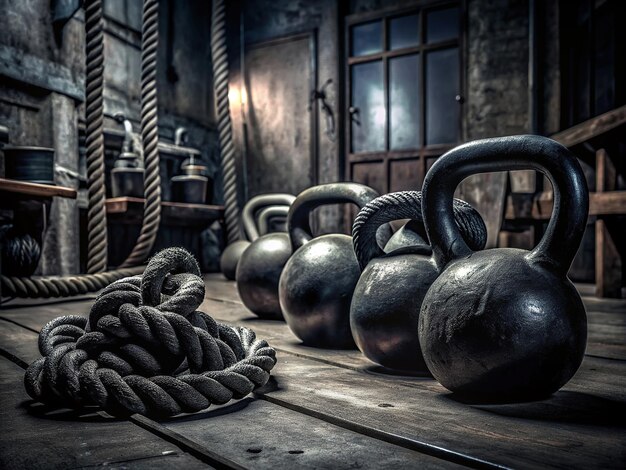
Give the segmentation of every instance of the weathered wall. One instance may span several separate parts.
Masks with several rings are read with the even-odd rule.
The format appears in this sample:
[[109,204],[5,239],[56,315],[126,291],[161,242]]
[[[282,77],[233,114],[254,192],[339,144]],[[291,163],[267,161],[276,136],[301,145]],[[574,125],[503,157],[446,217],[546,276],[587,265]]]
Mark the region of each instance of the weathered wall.
[[[4,0],[0,25],[0,124],[9,127],[11,144],[55,147],[57,169],[55,176],[57,184],[77,188],[85,179],[84,149],[80,149],[79,137],[84,127],[84,18],[82,9],[66,24],[57,38],[53,33],[50,0]],[[201,150],[203,159],[213,174],[218,177],[219,159],[213,102],[213,90],[210,53],[210,24],[211,2],[183,2],[160,0],[160,36],[158,74],[160,139],[172,142],[176,127],[183,126],[188,129],[188,145]],[[134,122],[135,131],[139,131],[140,100],[141,0],[104,0],[105,87],[104,91],[105,127],[122,130],[111,117],[121,111]],[[77,252],[79,243],[78,206],[86,207],[85,190],[80,190],[79,201],[55,200],[46,237],[40,271],[45,274],[66,274],[79,272],[79,259],[71,254]],[[222,201],[220,181],[215,186],[214,202]]]
[[[26,1],[10,0],[4,2],[3,13],[0,17],[0,80],[4,83],[0,88],[0,123],[8,127],[11,144],[51,147],[56,150],[56,162],[55,181],[60,185],[77,188],[79,181],[73,176],[79,169],[77,112],[76,107],[83,95],[83,61],[84,37],[81,16],[69,21],[59,37],[55,39],[48,0],[36,0]],[[78,243],[78,201],[57,199],[52,206],[47,234],[43,244],[43,253],[39,268],[40,273],[68,274],[78,271],[78,260],[74,254]]]
[[[468,0],[467,7],[466,39],[467,43],[466,86],[463,126],[463,140],[469,140],[526,133],[530,133],[528,77],[529,32],[528,25],[528,0]],[[459,195],[477,208],[485,220],[488,228],[488,247],[496,246],[503,215],[503,205],[507,187],[508,173],[501,172],[476,175],[467,179],[459,188]]]

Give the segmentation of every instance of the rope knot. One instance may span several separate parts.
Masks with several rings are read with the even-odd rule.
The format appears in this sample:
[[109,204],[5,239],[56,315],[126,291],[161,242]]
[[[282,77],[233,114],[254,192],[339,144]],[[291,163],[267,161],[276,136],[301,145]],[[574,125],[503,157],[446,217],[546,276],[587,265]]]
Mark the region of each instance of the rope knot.
[[220,324],[207,314],[197,310],[204,298],[204,285],[197,262],[189,252],[179,248],[172,248],[161,251],[151,259],[143,275],[124,278],[109,285],[98,295],[90,311],[88,319],[78,316],[59,317],[48,323],[40,332],[39,348],[43,357],[31,364],[25,375],[25,387],[30,396],[36,400],[78,407],[94,403],[113,413],[137,412],[146,415],[171,415],[202,410],[212,403],[224,403],[233,398],[240,398],[266,383],[276,361],[275,352],[264,340],[258,340],[252,330]]

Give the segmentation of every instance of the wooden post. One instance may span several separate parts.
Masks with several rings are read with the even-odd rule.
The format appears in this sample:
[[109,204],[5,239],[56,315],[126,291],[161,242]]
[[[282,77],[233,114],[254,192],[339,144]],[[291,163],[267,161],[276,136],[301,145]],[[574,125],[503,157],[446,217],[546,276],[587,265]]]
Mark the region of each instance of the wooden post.
[[[621,257],[604,215],[598,217],[595,224],[595,266],[596,296],[621,298],[622,270]],[[614,165],[604,149],[599,149],[596,153],[596,193],[615,190],[616,175]]]

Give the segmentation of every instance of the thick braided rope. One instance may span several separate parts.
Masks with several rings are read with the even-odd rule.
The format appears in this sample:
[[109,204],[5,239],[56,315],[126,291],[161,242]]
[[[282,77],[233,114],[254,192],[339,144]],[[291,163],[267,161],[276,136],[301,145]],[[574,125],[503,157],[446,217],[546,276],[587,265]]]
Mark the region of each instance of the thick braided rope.
[[240,216],[237,198],[237,180],[234,149],[228,95],[228,83],[229,79],[228,60],[226,37],[226,16],[224,0],[214,0],[212,8],[211,43],[212,62],[214,82],[214,88],[221,156],[221,165],[224,195],[225,215],[225,221],[228,244],[240,239],[239,226]]
[[144,415],[167,416],[203,410],[213,404],[223,404],[234,398],[241,398],[266,383],[276,362],[275,351],[263,340],[259,340],[251,329],[220,324],[209,316],[196,310],[204,298],[204,287],[196,261],[184,249],[166,249],[151,259],[143,276],[134,276],[114,282],[102,291],[92,306],[88,319],[80,316],[64,316],[51,321],[40,331],[39,348],[43,357],[32,363],[26,371],[24,382],[28,394],[35,400],[51,404],[78,408],[91,405],[96,405],[114,414],[140,413]]
[[3,294],[11,297],[32,298],[41,298],[66,297],[86,294],[92,292],[96,292],[111,283],[122,278],[140,273],[145,268],[140,266],[131,268],[86,275],[58,277],[53,276],[31,277],[10,277],[2,275],[1,278]]
[[107,232],[105,198],[105,177],[104,154],[103,125],[103,72],[104,62],[102,0],[85,0],[86,66],[86,149],[88,200],[88,252],[87,273],[92,274],[101,272],[107,269]]
[[[354,250],[362,270],[372,258],[383,256],[385,253],[376,241],[376,231],[383,224],[394,220],[405,219],[411,219],[423,224],[423,217],[421,208],[422,198],[421,191],[402,191],[381,196],[366,204],[357,215],[354,222],[352,232]],[[484,248],[487,238],[487,232],[485,224],[479,213],[469,203],[455,198],[453,204],[453,210],[456,222],[464,239],[470,248],[474,250],[479,250]]]
[[144,203],[143,221],[138,239],[132,251],[120,267],[126,267],[140,265],[146,260],[154,244],[160,223],[161,207],[161,195],[158,144],[158,116],[156,76],[157,70],[158,36],[158,0],[144,0],[143,7],[142,49],[141,62],[141,131],[145,170],[144,177]]

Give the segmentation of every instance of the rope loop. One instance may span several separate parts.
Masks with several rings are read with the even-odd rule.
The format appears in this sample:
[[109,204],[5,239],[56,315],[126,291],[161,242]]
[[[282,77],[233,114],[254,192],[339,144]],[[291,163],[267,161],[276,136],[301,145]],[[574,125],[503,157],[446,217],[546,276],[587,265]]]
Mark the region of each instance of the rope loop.
[[113,414],[137,413],[159,417],[199,411],[215,403],[220,404],[243,397],[266,383],[276,362],[275,350],[264,340],[259,340],[251,329],[218,323],[210,316],[197,310],[204,298],[204,285],[197,262],[190,253],[180,248],[170,248],[160,252],[151,259],[143,275],[128,277],[112,283],[101,291],[90,310],[89,318],[74,315],[56,318],[44,326],[39,335],[39,349],[43,357],[32,363],[26,371],[24,382],[27,393],[37,401],[76,408],[95,404]]

